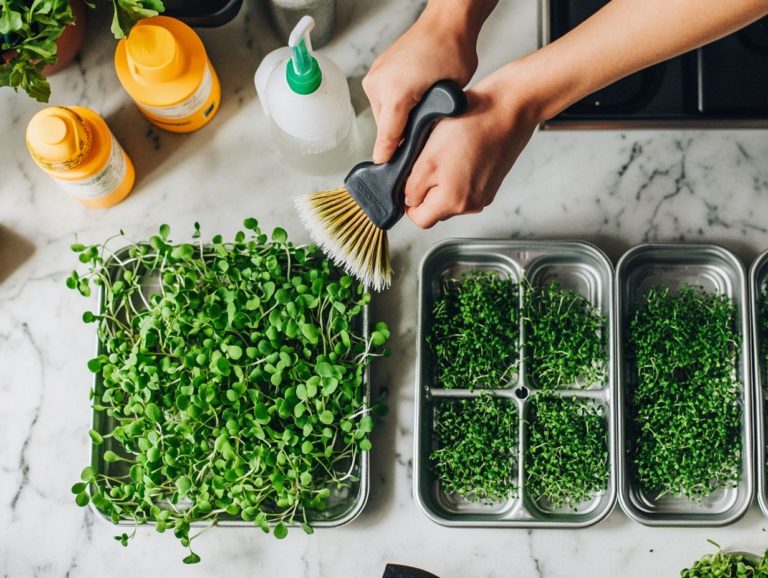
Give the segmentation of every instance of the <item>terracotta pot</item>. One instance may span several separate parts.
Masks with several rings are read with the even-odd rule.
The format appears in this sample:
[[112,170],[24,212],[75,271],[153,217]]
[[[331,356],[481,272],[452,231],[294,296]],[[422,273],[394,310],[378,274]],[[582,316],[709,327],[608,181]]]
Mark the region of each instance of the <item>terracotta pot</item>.
[[44,67],[44,75],[49,76],[55,74],[67,66],[75,57],[81,48],[85,38],[86,30],[86,10],[85,6],[81,0],[71,0],[71,5],[75,15],[75,23],[65,29],[57,41],[57,53],[58,59],[55,64]]

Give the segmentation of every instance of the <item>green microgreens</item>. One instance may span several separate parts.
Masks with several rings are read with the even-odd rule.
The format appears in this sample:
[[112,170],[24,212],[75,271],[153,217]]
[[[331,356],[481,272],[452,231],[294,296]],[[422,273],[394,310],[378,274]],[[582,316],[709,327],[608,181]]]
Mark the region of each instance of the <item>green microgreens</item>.
[[525,487],[530,496],[542,506],[555,509],[565,506],[572,506],[590,499],[597,493],[607,488],[609,462],[607,431],[602,407],[593,402],[540,395],[535,395],[531,401],[531,414],[528,423],[528,444],[526,452],[526,472]]
[[484,393],[475,398],[456,400],[441,400],[437,406],[434,425],[436,448],[430,454],[431,465],[439,480],[442,491],[449,494],[455,493],[472,502],[499,502],[515,496],[517,492],[515,477],[518,433],[518,414],[514,403],[493,397],[489,394]]
[[[373,422],[365,395],[364,370],[390,335],[386,325],[378,322],[367,340],[362,335],[362,311],[371,296],[349,276],[342,275],[313,247],[294,247],[283,229],[274,229],[270,241],[252,218],[230,243],[215,235],[211,244],[170,244],[167,224],[145,244],[135,244],[114,254],[105,245],[72,247],[89,270],[83,275],[73,272],[66,284],[87,297],[95,285],[102,290],[102,312],[85,312],[83,321],[96,323],[100,344],[99,355],[87,363],[97,377],[97,388],[91,392],[98,430],[89,433],[103,466],[88,467],[72,489],[80,506],[90,502],[113,521],[154,522],[159,533],[171,528],[186,548],[191,546],[190,523],[213,525],[223,518],[241,518],[282,539],[295,522],[311,533],[311,521],[358,481],[360,452],[369,450]],[[199,556],[190,550],[185,563],[199,562]],[[124,534],[115,538],[125,545],[131,536]]]
[[768,387],[768,286],[764,286],[758,301],[758,317],[759,339],[758,347],[761,361],[760,368],[760,374],[764,387]]
[[526,353],[534,384],[541,389],[552,389],[572,387],[576,384],[586,387],[605,380],[607,362],[606,331],[606,319],[585,297],[576,292],[563,290],[558,282],[554,281],[546,287],[527,286],[525,291]]
[[513,376],[518,364],[519,343],[518,286],[512,279],[502,277],[494,272],[475,271],[463,275],[460,279],[444,278],[441,295],[435,301],[432,313],[433,321],[428,340],[435,357],[438,384],[445,388],[492,388],[503,387]]
[[718,552],[705,555],[692,566],[681,571],[680,578],[768,578],[768,549],[761,557],[756,555],[736,553],[723,553],[718,544],[712,541],[707,540],[718,548]]
[[736,360],[740,350],[740,338],[736,328],[736,310],[727,295],[708,294],[693,286],[684,286],[674,295],[667,286],[652,288],[644,294],[643,303],[636,307],[631,317],[628,344],[628,357],[633,373],[629,389],[628,408],[631,444],[630,451],[631,471],[645,491],[654,493],[657,498],[667,494],[679,494],[697,500],[720,488],[735,485],[739,480],[741,460],[741,409],[739,402],[741,384],[735,377]]

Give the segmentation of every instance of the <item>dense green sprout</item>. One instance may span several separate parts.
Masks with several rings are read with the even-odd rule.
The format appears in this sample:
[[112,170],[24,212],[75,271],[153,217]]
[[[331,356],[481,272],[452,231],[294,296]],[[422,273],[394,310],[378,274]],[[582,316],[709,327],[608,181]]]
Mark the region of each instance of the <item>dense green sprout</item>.
[[684,286],[675,294],[667,287],[659,286],[644,293],[643,301],[632,313],[629,330],[628,357],[632,370],[628,394],[628,407],[631,472],[643,489],[655,498],[668,494],[679,494],[698,500],[721,488],[735,485],[739,481],[741,461],[741,425],[742,409],[739,403],[742,386],[734,374],[740,347],[740,337],[736,329],[736,309],[727,295],[709,294],[694,286]]
[[518,285],[511,279],[499,276],[496,272],[472,271],[457,279],[447,277],[443,279],[441,295],[436,299],[432,310],[433,318],[428,340],[434,354],[438,385],[447,389],[460,388],[497,388],[505,386],[513,377],[518,364],[519,342],[519,322]]
[[[106,246],[72,245],[89,270],[83,275],[73,272],[66,284],[86,296],[99,286],[103,305],[101,313],[85,312],[83,321],[97,324],[100,352],[87,365],[97,376],[97,388],[90,393],[100,428],[89,433],[105,468],[87,468],[73,489],[79,506],[90,502],[113,521],[154,522],[158,531],[172,530],[186,548],[191,545],[190,524],[198,521],[210,526],[225,518],[242,519],[284,538],[289,524],[301,524],[305,530],[358,481],[360,453],[371,449],[369,434],[374,426],[364,384],[366,367],[390,336],[386,325],[378,322],[368,338],[363,337],[363,310],[371,296],[350,277],[339,273],[314,247],[295,247],[279,227],[268,239],[252,218],[230,243],[216,235],[210,244],[170,244],[167,224],[145,244],[134,244],[112,256]],[[184,562],[195,563],[200,558],[191,550]],[[126,545],[128,534],[116,538]]]
[[531,375],[535,386],[544,389],[557,389],[577,386],[587,387],[605,380],[608,357],[606,342],[606,320],[587,298],[576,292],[564,290],[558,282],[554,281],[545,287],[528,286],[525,292],[525,320],[526,324],[525,347]]
[[430,462],[443,492],[457,494],[471,502],[500,502],[516,495],[516,460],[518,445],[518,421],[517,409],[514,403],[483,393],[479,397],[457,400],[445,399],[438,404],[435,414],[435,437],[436,447],[430,454]]
[[574,398],[566,399],[552,396],[536,395],[531,401],[531,413],[528,422],[528,444],[526,452],[526,491],[540,506],[552,509],[575,505],[593,498],[595,494],[606,489],[609,469],[609,458],[606,420],[601,406],[589,401],[580,401]]

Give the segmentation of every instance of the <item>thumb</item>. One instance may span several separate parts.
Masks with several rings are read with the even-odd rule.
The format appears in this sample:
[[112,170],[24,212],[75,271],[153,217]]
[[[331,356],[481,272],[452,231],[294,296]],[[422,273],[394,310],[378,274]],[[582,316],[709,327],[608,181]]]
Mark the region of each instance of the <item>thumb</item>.
[[377,123],[377,135],[373,152],[373,161],[377,164],[388,162],[401,141],[411,107],[402,100],[399,103],[383,105],[378,116]]

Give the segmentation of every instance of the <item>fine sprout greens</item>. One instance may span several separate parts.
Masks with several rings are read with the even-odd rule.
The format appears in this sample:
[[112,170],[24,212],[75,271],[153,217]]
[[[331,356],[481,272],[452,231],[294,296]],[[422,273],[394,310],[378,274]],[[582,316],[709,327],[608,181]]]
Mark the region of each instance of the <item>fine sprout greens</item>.
[[590,499],[597,493],[606,489],[608,479],[609,463],[607,432],[602,407],[590,401],[579,401],[574,398],[566,399],[554,396],[536,395],[531,402],[531,413],[528,425],[528,445],[526,453],[526,491],[540,506],[552,509],[559,509],[564,506],[570,507]]
[[647,291],[631,316],[628,344],[629,357],[633,370],[629,393],[630,451],[631,471],[643,489],[657,498],[669,494],[680,494],[697,501],[722,487],[731,487],[739,481],[742,448],[740,426],[742,413],[739,403],[741,385],[735,376],[736,361],[740,348],[740,337],[736,329],[736,310],[728,296],[708,293],[687,284],[674,293],[668,287],[660,286]]
[[[171,244],[167,224],[146,243],[134,244],[114,253],[105,245],[72,245],[88,272],[73,272],[66,285],[88,297],[95,286],[102,291],[102,311],[84,313],[83,321],[96,324],[100,345],[98,355],[87,363],[98,384],[91,394],[98,427],[89,433],[99,456],[97,467],[87,467],[72,489],[78,506],[90,503],[114,522],[154,523],[159,533],[170,529],[189,551],[185,563],[199,562],[199,556],[191,550],[191,523],[203,523],[202,531],[225,519],[241,519],[283,539],[289,525],[301,525],[310,534],[312,522],[330,515],[358,492],[360,454],[371,449],[369,435],[374,425],[363,376],[370,361],[380,354],[390,334],[385,323],[377,323],[367,339],[363,332],[363,309],[372,297],[350,277],[340,273],[313,247],[296,247],[278,227],[268,239],[254,219],[247,219],[232,243],[215,236],[210,244],[202,243],[197,223],[193,243]],[[125,545],[131,536],[125,533],[115,538]]]
[[761,556],[739,553],[727,553],[722,551],[717,543],[707,540],[718,548],[717,552],[713,554],[707,554],[693,564],[691,568],[682,569],[680,578],[768,578],[768,550]]
[[443,279],[441,295],[435,301],[432,312],[433,320],[428,340],[434,355],[439,386],[449,389],[462,388],[466,389],[503,387],[514,375],[518,362],[519,317],[518,296],[518,285],[511,279],[500,276],[496,272],[472,271],[456,279],[447,277]]
[[518,444],[518,415],[514,403],[494,397],[487,393],[482,393],[478,397],[458,400],[443,399],[435,410],[435,435],[436,447],[430,454],[430,462],[444,492],[449,494],[454,493],[471,502],[494,502],[503,501],[516,495],[516,459]]
[[604,329],[606,320],[587,298],[576,292],[564,290],[556,280],[544,287],[527,286],[525,294],[526,309],[525,314],[526,328],[525,345],[534,384],[541,389],[555,389],[571,387],[578,383],[585,388],[605,379],[607,360],[606,336]]

